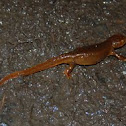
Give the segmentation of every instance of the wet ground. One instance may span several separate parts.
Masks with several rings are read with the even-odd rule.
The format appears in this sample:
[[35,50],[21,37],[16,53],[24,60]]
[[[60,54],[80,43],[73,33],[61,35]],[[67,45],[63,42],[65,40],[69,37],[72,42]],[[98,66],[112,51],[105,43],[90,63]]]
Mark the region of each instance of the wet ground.
[[[69,80],[62,74],[67,65],[60,65],[55,67],[29,76],[13,79],[4,84],[0,88],[0,126],[126,126],[126,63],[118,60],[114,57],[108,57],[103,61],[93,66],[76,66],[72,73],[72,78]],[[49,0],[45,0],[41,1],[37,0],[32,1],[32,0],[27,1],[19,0],[1,0],[0,3],[0,78],[1,78],[8,74],[18,70],[22,70],[42,62],[54,56],[71,51],[77,47],[84,45],[88,45],[102,42],[110,36],[116,33],[120,33],[126,35],[126,0]],[[126,45],[121,49],[117,51],[126,56]]]

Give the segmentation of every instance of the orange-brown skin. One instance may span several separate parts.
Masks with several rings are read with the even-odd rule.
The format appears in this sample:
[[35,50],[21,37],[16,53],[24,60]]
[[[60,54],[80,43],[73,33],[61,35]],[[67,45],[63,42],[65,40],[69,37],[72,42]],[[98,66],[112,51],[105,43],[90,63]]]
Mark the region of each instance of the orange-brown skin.
[[97,44],[85,47],[81,47],[76,49],[75,50],[68,53],[62,54],[56,57],[50,59],[41,64],[39,64],[30,68],[24,69],[26,70],[18,71],[17,71],[6,76],[0,80],[0,85],[4,83],[6,81],[10,79],[15,78],[19,76],[26,76],[43,70],[56,66],[60,64],[69,64],[69,66],[64,72],[64,74],[68,77],[66,78],[70,78],[70,74],[75,66],[78,64],[79,65],[92,65],[96,64],[107,57],[108,56],[112,55],[117,57],[119,60],[126,61],[126,57],[120,55],[116,53],[114,49],[120,48],[121,47],[126,44],[126,36],[124,36],[120,34],[117,34],[112,36],[105,41],[99,44]]

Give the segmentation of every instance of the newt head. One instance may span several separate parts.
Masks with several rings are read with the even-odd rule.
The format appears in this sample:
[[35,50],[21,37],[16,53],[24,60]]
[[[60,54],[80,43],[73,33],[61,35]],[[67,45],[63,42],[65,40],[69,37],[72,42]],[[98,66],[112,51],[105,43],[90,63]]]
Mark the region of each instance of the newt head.
[[119,34],[115,34],[117,35],[114,35],[108,39],[111,43],[112,42],[113,49],[114,48],[119,48],[125,45],[126,43],[126,36]]

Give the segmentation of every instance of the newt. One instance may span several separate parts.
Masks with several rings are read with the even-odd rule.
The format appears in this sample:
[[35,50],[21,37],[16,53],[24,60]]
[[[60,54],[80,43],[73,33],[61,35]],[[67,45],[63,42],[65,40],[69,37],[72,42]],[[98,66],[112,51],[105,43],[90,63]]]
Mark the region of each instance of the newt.
[[126,36],[119,34],[117,34],[110,37],[106,40],[103,42],[99,44],[96,44],[88,46],[80,47],[70,52],[63,54],[60,55],[56,57],[54,57],[42,63],[27,69],[21,71],[17,71],[6,76],[0,80],[0,85],[1,85],[5,82],[11,79],[16,78],[20,76],[25,76],[30,75],[37,72],[45,70],[51,68],[60,64],[68,64],[69,66],[69,67],[65,69],[64,73],[68,79],[69,78],[71,77],[71,73],[75,66],[78,65],[94,65],[101,61],[107,57],[112,55],[113,56],[117,57],[119,60],[126,61],[126,57],[123,56],[116,53],[115,50],[125,45],[126,43]]

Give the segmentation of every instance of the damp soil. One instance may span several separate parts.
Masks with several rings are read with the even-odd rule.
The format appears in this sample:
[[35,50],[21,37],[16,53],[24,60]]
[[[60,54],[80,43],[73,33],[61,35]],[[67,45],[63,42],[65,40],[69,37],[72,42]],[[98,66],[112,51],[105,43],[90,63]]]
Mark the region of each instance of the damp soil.
[[[92,66],[78,66],[73,70],[71,79],[67,79],[63,73],[64,69],[68,67],[66,64],[60,65],[50,69],[33,74],[28,76],[12,79],[0,86],[0,126],[75,126],[122,126],[126,125],[126,63],[118,60],[114,57],[107,57],[104,61]],[[22,70],[43,62],[50,58],[70,51],[80,46],[93,44],[102,42],[112,35],[118,33],[126,35],[126,0],[31,0],[27,1],[19,0],[1,0],[0,3],[0,78],[2,78],[8,74],[18,70]],[[126,57],[126,45],[123,48],[116,51]]]

